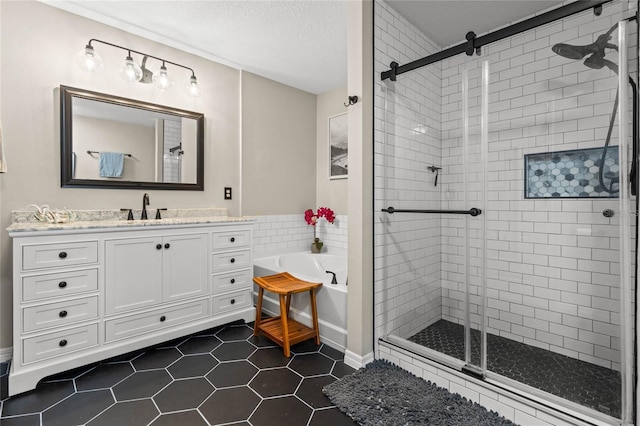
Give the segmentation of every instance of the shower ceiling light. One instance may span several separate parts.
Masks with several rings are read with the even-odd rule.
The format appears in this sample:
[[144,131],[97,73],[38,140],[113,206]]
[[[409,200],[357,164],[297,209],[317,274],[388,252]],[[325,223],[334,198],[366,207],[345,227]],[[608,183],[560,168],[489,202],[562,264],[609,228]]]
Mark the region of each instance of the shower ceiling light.
[[[132,83],[136,82],[149,83],[153,82],[156,88],[162,91],[169,89],[173,85],[173,81],[169,76],[166,64],[168,64],[183,68],[191,72],[191,76],[187,79],[186,86],[187,94],[194,97],[201,93],[201,88],[198,82],[194,70],[186,66],[144,53],[97,39],[90,39],[86,47],[76,54],[75,62],[79,68],[86,72],[92,73],[96,73],[103,68],[103,62],[101,57],[96,53],[92,44],[94,42],[100,43],[129,52],[120,70],[121,77],[127,81]],[[146,61],[149,57],[162,62],[162,66],[154,74],[146,68]],[[135,62],[131,54],[132,52],[139,55],[143,56],[142,67]]]

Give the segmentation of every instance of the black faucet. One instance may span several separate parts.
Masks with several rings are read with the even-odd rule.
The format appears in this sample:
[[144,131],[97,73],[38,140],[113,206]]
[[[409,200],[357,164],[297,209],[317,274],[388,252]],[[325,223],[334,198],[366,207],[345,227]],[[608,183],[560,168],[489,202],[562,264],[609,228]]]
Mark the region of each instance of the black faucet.
[[334,272],[330,271],[326,270],[328,271],[324,271],[327,273],[332,274],[332,279],[331,284],[339,284],[337,283],[336,274]]
[[141,220],[146,220],[148,219],[147,214],[146,205],[147,207],[150,203],[149,199],[149,195],[148,193],[144,193],[142,203],[142,207]]

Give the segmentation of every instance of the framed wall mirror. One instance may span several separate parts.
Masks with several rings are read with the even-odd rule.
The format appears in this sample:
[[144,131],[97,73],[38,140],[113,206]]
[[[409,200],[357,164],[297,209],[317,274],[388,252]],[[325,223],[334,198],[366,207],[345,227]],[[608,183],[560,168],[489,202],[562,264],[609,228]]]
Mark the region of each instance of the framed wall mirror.
[[60,85],[61,139],[61,187],[72,187],[189,190],[204,190],[204,115],[174,108]]

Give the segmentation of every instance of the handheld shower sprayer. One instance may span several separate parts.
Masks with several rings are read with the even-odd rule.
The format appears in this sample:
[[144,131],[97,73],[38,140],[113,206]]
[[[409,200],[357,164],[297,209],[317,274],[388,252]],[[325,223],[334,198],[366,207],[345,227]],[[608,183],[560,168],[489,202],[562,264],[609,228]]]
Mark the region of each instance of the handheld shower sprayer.
[[[584,65],[592,69],[601,69],[605,66],[618,75],[618,65],[611,61],[605,58],[607,48],[618,51],[618,46],[610,42],[613,33],[618,27],[618,22],[605,33],[597,37],[596,41],[588,45],[575,46],[564,43],[558,43],[552,46],[552,51],[557,54],[568,59],[581,60],[586,57],[584,61]],[[619,177],[611,177],[608,187],[604,184],[604,172],[605,160],[611,137],[617,111],[618,99],[620,88],[618,88],[610,120],[609,127],[603,150],[599,164],[599,182],[606,192],[613,194],[617,194],[620,190],[614,189],[614,185],[619,186]],[[637,194],[636,182],[637,164],[636,158],[638,147],[638,132],[636,120],[637,110],[637,86],[633,79],[629,76],[629,84],[631,85],[633,93],[633,133],[632,140],[633,154],[630,174],[631,192],[633,196]]]

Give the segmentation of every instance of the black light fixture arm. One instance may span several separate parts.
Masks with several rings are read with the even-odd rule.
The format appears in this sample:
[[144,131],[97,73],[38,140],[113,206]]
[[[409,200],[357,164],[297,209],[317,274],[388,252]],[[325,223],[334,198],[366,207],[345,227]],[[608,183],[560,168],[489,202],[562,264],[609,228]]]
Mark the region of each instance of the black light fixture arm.
[[154,56],[150,54],[138,51],[98,39],[93,38],[89,40],[87,47],[93,47],[92,44],[94,42],[102,43],[103,44],[123,50],[127,51],[129,56],[131,56],[131,52],[133,52],[140,55],[149,57],[155,59],[164,63],[168,63],[172,65],[177,66],[189,70],[192,74],[193,77],[195,77],[195,73],[193,69],[184,65],[179,64],[165,59]]

